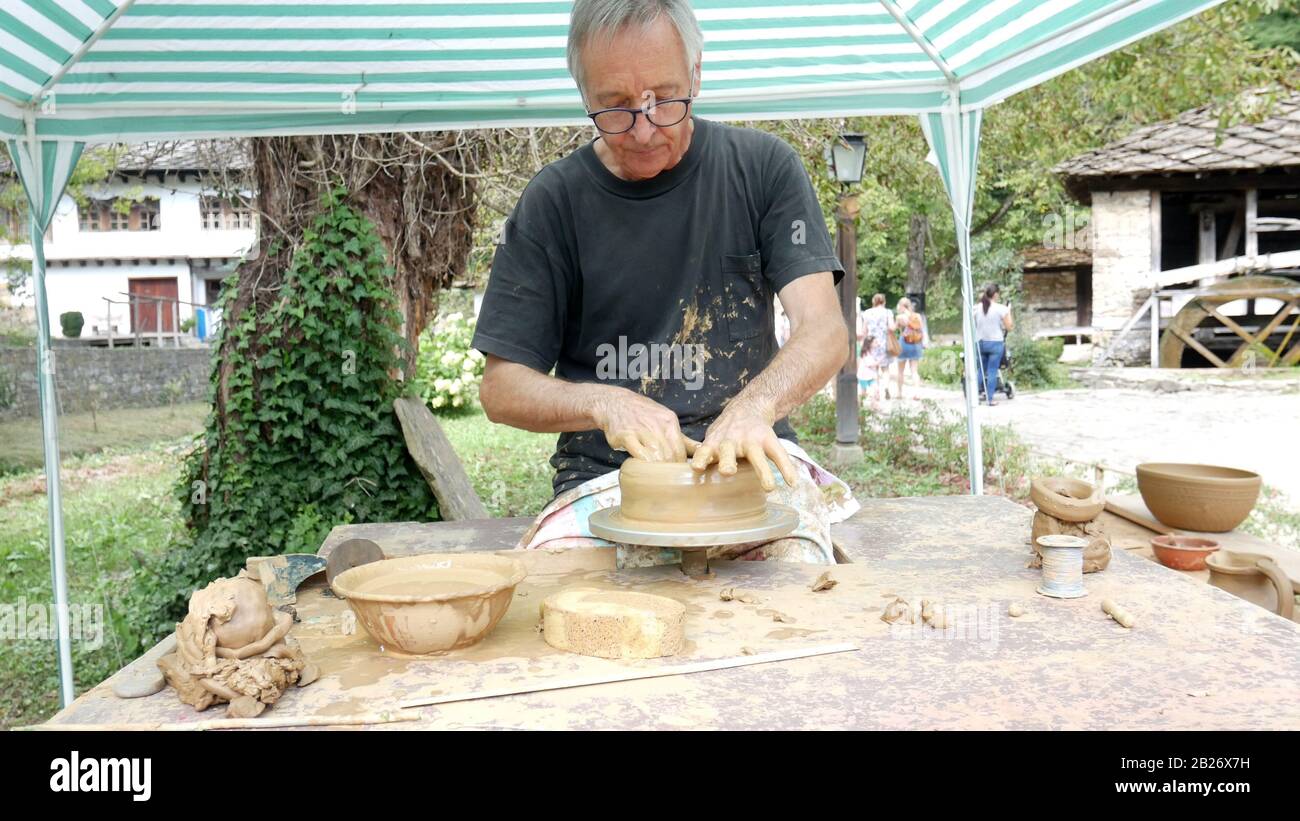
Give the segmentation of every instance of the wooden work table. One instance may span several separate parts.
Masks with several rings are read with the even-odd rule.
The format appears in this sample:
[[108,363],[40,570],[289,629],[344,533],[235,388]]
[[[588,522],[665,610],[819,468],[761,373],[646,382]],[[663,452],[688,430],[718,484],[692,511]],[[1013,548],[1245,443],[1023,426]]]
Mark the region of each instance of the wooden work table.
[[[715,579],[689,580],[675,566],[614,571],[608,550],[571,553],[528,551],[529,575],[502,623],[478,645],[430,660],[407,661],[384,655],[363,630],[345,635],[349,613],[317,577],[299,589],[294,636],[323,673],[315,684],[289,692],[262,717],[345,716],[381,711],[420,715],[418,721],[376,725],[383,728],[756,729],[1300,729],[1300,627],[1242,600],[1120,549],[1106,571],[1084,577],[1089,596],[1064,602],[1035,594],[1038,571],[1027,569],[1031,511],[998,496],[866,500],[859,514],[833,531],[849,563],[831,568],[837,587],[814,593],[809,588],[825,567],[761,562],[714,562]],[[584,658],[551,649],[535,630],[538,603],[553,591],[576,585],[645,590],[677,597],[687,605],[687,647],[678,658],[632,662]],[[389,555],[512,548],[528,519],[362,525],[335,528],[320,550],[324,554],[346,538],[373,538]],[[401,700],[533,685],[540,682],[786,650],[849,641],[856,651],[696,673],[463,701],[401,710]],[[111,694],[110,678],[51,719],[50,726],[188,723],[223,715],[220,706],[198,715],[166,689],[145,699],[121,700]],[[886,625],[879,615],[892,596],[943,601],[954,624],[948,631]],[[1128,631],[1101,613],[1100,601],[1115,598],[1138,619]],[[722,602],[718,593],[729,586],[755,592],[759,603]],[[1012,601],[1029,611],[1019,619],[1007,616]]]

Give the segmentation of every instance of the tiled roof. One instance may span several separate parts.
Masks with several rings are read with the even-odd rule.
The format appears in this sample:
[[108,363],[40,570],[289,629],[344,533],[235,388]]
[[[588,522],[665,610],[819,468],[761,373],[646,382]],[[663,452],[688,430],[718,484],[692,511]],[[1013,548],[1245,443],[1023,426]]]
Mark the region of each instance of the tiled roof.
[[1072,196],[1086,200],[1088,190],[1107,187],[1103,181],[1112,177],[1242,171],[1261,171],[1280,168],[1300,169],[1300,92],[1284,95],[1272,106],[1268,117],[1258,122],[1242,122],[1224,129],[1218,141],[1218,113],[1209,105],[1190,110],[1171,120],[1144,127],[1109,145],[1077,156],[1055,167]]
[[[251,166],[247,140],[224,139],[220,140],[203,140],[157,141],[127,145],[115,168],[120,172],[167,171],[203,171],[220,167],[230,170],[246,169]],[[0,151],[0,175],[12,174],[12,167],[7,151]],[[99,146],[89,143],[85,149],[89,151]]]

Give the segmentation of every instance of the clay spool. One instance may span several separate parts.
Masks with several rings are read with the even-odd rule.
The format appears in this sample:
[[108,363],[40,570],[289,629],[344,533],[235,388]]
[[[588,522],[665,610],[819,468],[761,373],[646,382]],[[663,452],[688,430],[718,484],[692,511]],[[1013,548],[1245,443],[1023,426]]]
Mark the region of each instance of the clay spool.
[[670,656],[680,651],[684,642],[685,607],[680,602],[666,597],[631,591],[611,591],[581,588],[562,591],[546,599],[541,606],[543,635],[548,644],[560,650],[611,659],[637,659]]
[[1042,557],[1041,583],[1035,590],[1045,596],[1056,598],[1078,598],[1088,595],[1082,581],[1083,571],[1083,552],[1089,541],[1076,536],[1057,535],[1039,537],[1037,541]]

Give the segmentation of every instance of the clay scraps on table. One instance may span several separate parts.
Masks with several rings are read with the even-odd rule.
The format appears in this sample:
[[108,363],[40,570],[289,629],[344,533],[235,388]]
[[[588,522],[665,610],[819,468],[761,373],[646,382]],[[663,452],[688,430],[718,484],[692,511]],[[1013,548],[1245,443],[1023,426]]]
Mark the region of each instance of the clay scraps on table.
[[887,604],[881,617],[882,620],[890,624],[901,623],[914,624],[914,614],[911,605],[905,600],[899,597],[895,597],[892,601]]
[[832,578],[829,571],[822,573],[813,584],[811,588],[811,592],[818,592],[831,589],[837,585],[838,581]]
[[157,665],[182,701],[200,711],[218,703],[228,703],[227,716],[234,718],[255,718],[269,705],[275,703],[289,686],[307,686],[319,676],[318,668],[306,660],[295,641],[287,636],[294,620],[291,614],[272,610],[264,586],[243,572],[238,577],[218,579],[191,596],[187,616],[176,627],[176,651],[159,658]]
[[737,601],[748,604],[760,604],[761,602],[757,595],[751,592],[731,587],[720,590],[719,597],[721,601]]

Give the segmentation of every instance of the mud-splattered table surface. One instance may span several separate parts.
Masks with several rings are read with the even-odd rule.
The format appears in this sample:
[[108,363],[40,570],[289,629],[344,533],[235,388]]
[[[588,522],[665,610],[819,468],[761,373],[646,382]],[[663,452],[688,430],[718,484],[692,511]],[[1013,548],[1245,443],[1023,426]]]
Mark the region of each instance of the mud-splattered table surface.
[[[837,586],[817,593],[809,588],[825,568],[752,562],[714,563],[715,579],[688,580],[674,567],[613,571],[604,555],[529,556],[531,570],[505,619],[482,643],[437,659],[412,661],[385,656],[362,630],[347,636],[346,604],[332,597],[318,580],[300,590],[295,637],[323,674],[311,687],[292,690],[263,716],[322,718],[397,709],[401,701],[590,675],[848,641],[861,648],[853,652],[681,675],[418,707],[419,719],[375,728],[774,729],[853,728],[910,729],[1297,729],[1300,720],[1300,626],[1139,557],[1118,550],[1108,570],[1085,577],[1089,597],[1061,602],[1035,594],[1038,572],[1027,569],[1030,511],[997,496],[867,500],[862,512],[834,532],[850,562],[830,569]],[[550,649],[536,630],[538,603],[553,591],[577,585],[650,591],[677,598],[687,606],[688,647],[674,659],[619,662],[575,656]],[[375,538],[392,555],[430,550],[509,548],[527,523],[521,519],[486,523],[374,525],[335,528],[321,552],[349,537]],[[221,716],[220,707],[198,715],[168,692],[126,701],[111,695],[111,679],[86,693],[49,723],[82,725],[184,723]],[[948,629],[883,623],[879,615],[892,597],[942,602],[951,623]],[[1108,597],[1120,602],[1138,621],[1127,631],[1101,613],[1100,602]],[[729,587],[751,591],[753,602],[723,601],[718,593]],[[1025,616],[1009,617],[1011,603],[1023,604]]]

